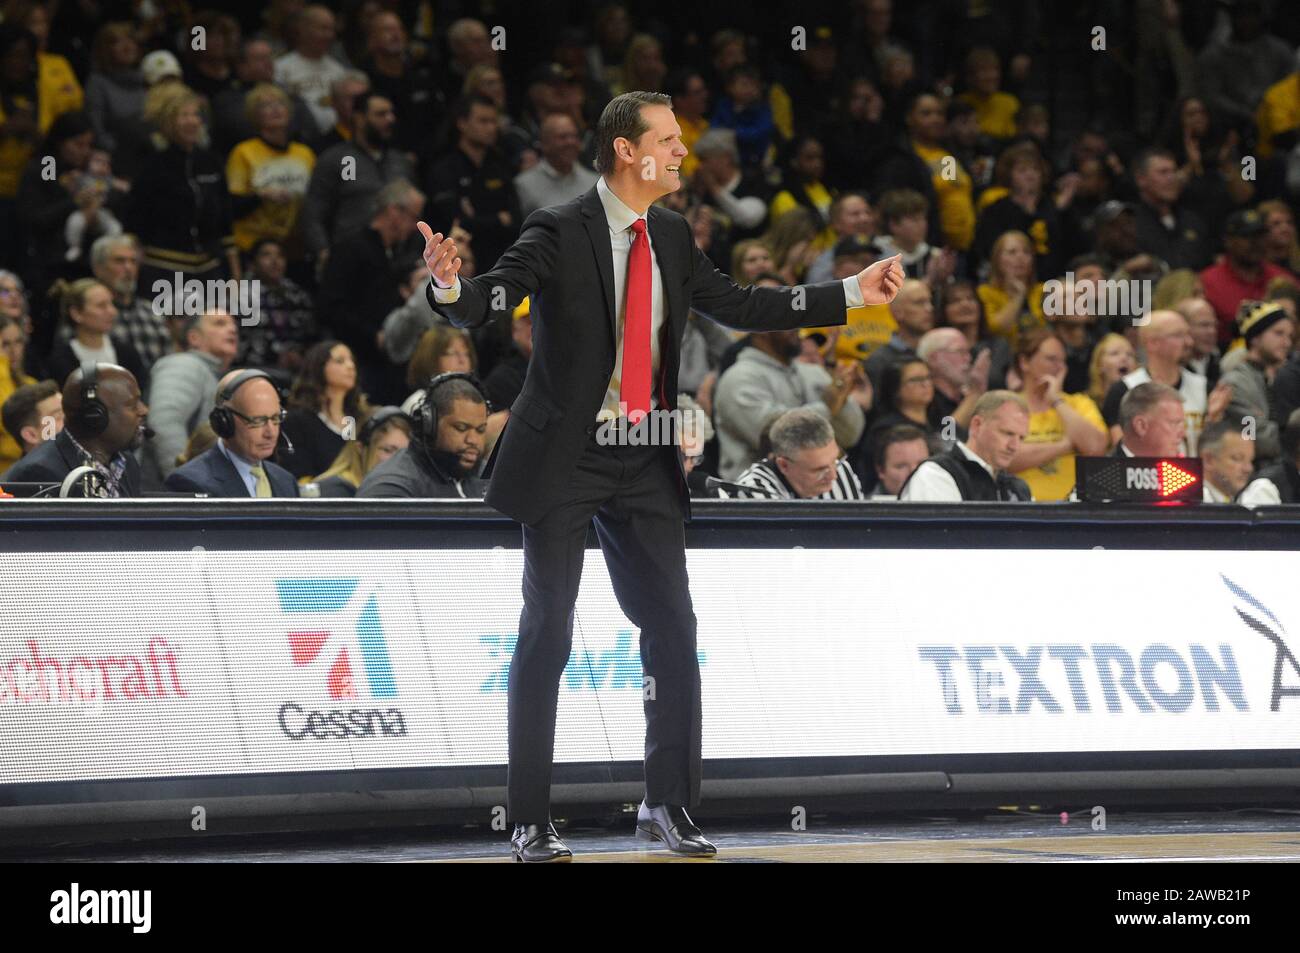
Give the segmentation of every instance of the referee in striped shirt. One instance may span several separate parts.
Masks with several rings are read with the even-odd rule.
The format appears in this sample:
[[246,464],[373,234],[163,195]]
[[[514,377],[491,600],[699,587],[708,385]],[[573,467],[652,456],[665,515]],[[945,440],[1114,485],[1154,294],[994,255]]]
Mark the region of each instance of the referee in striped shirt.
[[862,500],[864,496],[861,484],[837,445],[830,420],[813,409],[797,408],[783,413],[771,426],[769,439],[772,450],[767,457],[753,464],[737,478],[736,483],[755,488],[754,492],[735,491],[737,498],[771,499]]

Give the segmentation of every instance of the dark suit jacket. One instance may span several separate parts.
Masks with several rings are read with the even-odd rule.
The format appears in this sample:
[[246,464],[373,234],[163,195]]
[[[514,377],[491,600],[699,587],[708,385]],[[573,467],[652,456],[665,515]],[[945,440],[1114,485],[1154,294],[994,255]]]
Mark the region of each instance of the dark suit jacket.
[[[74,469],[83,465],[84,461],[67,434],[61,431],[53,440],[45,441],[20,459],[1,477],[0,481],[18,482],[59,483]],[[127,452],[126,466],[121,483],[123,496],[138,497],[141,491],[140,466],[133,453]]]
[[[536,522],[566,498],[569,478],[587,442],[611,378],[616,357],[616,321],[613,262],[608,224],[596,187],[566,204],[536,210],[525,221],[519,238],[486,275],[461,279],[460,298],[450,305],[435,302],[430,281],[425,293],[432,308],[457,327],[478,327],[492,318],[494,303],[511,310],[528,295],[533,323],[533,351],[522,392],[511,406],[512,416],[494,451],[494,468],[485,501],[523,524]],[[841,325],[846,321],[845,297],[840,280],[805,286],[800,310],[790,288],[739,288],[716,268],[695,244],[690,226],[680,214],[653,206],[648,211],[648,228],[663,282],[665,314],[658,387],[668,409],[675,408],[682,339],[691,308],[727,326],[753,331]],[[690,504],[678,449],[679,493],[687,515]],[[504,290],[504,302],[493,290]]]
[[[166,489],[183,492],[205,493],[212,497],[235,498],[250,497],[247,484],[219,446],[214,446],[172,472],[165,480]],[[271,485],[273,497],[295,497],[299,495],[298,486],[291,473],[268,460],[262,464]]]

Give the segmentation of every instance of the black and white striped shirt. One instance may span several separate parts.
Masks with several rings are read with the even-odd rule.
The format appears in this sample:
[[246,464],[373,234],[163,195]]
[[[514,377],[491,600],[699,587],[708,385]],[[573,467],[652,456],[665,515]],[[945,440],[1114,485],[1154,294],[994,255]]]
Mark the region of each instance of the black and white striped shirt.
[[[792,486],[788,483],[771,458],[766,458],[751,465],[737,478],[736,483],[754,487],[763,492],[747,493],[736,491],[737,499],[799,499]],[[835,482],[829,491],[813,499],[826,500],[864,500],[864,494],[857,476],[844,458],[837,461]]]

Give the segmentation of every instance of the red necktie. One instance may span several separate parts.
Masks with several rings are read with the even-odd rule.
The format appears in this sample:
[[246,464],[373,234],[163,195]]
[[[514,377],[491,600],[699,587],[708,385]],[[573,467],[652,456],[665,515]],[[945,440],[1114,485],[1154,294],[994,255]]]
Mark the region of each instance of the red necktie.
[[629,421],[636,424],[650,409],[652,366],[651,340],[652,306],[651,258],[645,220],[638,219],[631,224],[634,234],[628,261],[620,401],[625,403]]

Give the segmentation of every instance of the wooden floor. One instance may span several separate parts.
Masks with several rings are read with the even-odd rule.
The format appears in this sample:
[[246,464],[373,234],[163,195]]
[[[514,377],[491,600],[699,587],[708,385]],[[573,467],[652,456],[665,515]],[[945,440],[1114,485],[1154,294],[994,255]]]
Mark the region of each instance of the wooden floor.
[[[683,859],[633,838],[635,814],[596,823],[561,825],[561,831],[577,862],[642,863],[920,863],[1300,862],[1300,810],[1253,808],[1194,811],[1109,812],[1105,831],[1093,831],[1085,813],[1063,825],[1057,815],[1013,809],[986,812],[809,817],[807,830],[795,832],[778,817],[701,821],[705,831],[720,849],[715,860]],[[174,841],[98,842],[89,838],[75,843],[76,830],[58,846],[16,845],[0,851],[0,860],[257,863],[262,862],[511,862],[507,833],[480,826],[387,829],[380,820],[372,829],[191,837]]]
[[[714,863],[835,863],[930,862],[934,863],[1045,862],[1300,862],[1300,834],[1282,835],[1267,833],[1190,833],[1182,834],[1055,836],[1000,838],[886,840],[849,843],[801,843],[793,836],[789,843],[754,846],[721,846]],[[568,845],[575,850],[574,862],[703,864],[710,862],[678,857],[664,850],[594,850],[583,853],[577,839],[571,838]],[[487,857],[463,857],[435,862],[510,862],[509,856],[494,855]]]

